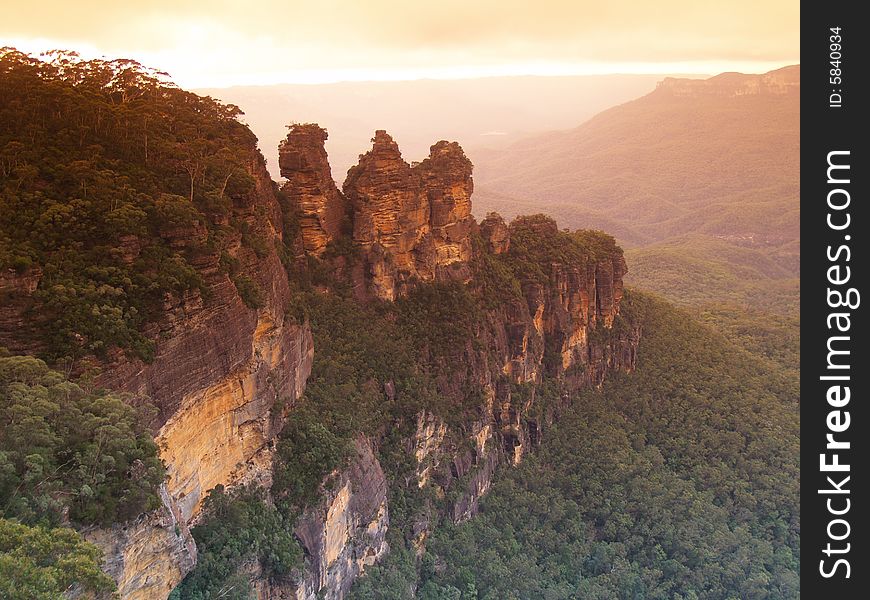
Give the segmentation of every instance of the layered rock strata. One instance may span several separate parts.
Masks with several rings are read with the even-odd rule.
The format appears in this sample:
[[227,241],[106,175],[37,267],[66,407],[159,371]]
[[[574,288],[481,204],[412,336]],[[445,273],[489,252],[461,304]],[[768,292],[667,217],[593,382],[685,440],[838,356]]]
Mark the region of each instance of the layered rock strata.
[[346,201],[335,185],[324,145],[327,138],[327,131],[314,124],[292,125],[287,137],[279,146],[279,164],[281,176],[288,180],[283,184],[282,190],[297,210],[303,244],[305,252],[314,256],[321,256],[330,242],[338,238],[346,225],[347,217]]
[[161,508],[143,515],[124,525],[116,525],[109,529],[93,528],[82,531],[84,538],[103,549],[106,557],[103,567],[104,571],[116,580],[120,597],[125,600],[148,600],[166,598],[177,583],[194,567],[197,557],[196,547],[187,525],[180,517],[178,509],[163,485],[160,490],[162,504]]
[[307,511],[301,518],[295,531],[304,548],[306,556],[306,570],[302,580],[295,584],[295,597],[299,600],[342,600],[354,581],[370,566],[376,563],[388,550],[386,535],[389,524],[389,515],[387,501],[387,480],[368,439],[360,436],[354,443],[355,455],[349,466],[341,472],[330,476],[330,486],[317,506]]
[[[197,291],[178,299],[167,299],[162,318],[149,326],[145,333],[156,342],[156,356],[149,364],[118,352],[106,363],[97,383],[151,402],[158,410],[153,425],[161,457],[167,466],[166,503],[173,507],[174,521],[160,516],[165,511],[143,517],[121,536],[92,534],[105,552],[109,572],[119,583],[123,598],[163,598],[195,564],[195,552],[182,560],[174,545],[160,541],[174,539],[196,520],[205,494],[219,484],[226,486],[254,481],[270,484],[272,441],[280,431],[284,418],[301,394],[312,366],[314,348],[308,324],[295,322],[284,313],[290,302],[290,286],[275,246],[282,238],[282,213],[262,158],[258,154],[247,167],[256,184],[251,192],[233,199],[232,218],[245,223],[248,234],[266,242],[259,254],[242,240],[241,233],[227,239],[224,252],[238,262],[239,268],[262,292],[262,307],[253,310],[245,304],[230,275],[221,267],[218,254],[198,254],[193,263],[211,292],[206,299]],[[202,245],[208,235],[204,226],[161,233],[178,250]],[[161,579],[159,588],[144,584]]]
[[470,198],[473,188],[471,174],[472,166],[457,143],[441,141],[431,147],[429,158],[411,167],[402,157],[397,144],[385,131],[377,131],[370,151],[360,157],[360,163],[349,171],[343,190],[353,209],[353,243],[362,250],[366,266],[366,283],[371,295],[390,301],[407,294],[414,283],[450,279],[467,280],[470,276],[468,265],[471,255],[470,233],[473,223]]

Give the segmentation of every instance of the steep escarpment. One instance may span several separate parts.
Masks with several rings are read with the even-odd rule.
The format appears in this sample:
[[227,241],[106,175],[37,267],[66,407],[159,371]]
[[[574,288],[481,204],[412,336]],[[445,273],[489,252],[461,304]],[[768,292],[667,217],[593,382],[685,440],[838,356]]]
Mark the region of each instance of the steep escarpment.
[[[167,469],[166,493],[176,508],[177,518],[184,529],[196,519],[207,492],[216,487],[254,482],[268,486],[271,470],[272,442],[281,429],[284,416],[301,395],[313,361],[313,344],[307,324],[296,322],[285,312],[290,302],[290,287],[276,247],[282,243],[280,209],[261,159],[248,165],[257,184],[246,196],[235,198],[231,219],[244,224],[239,232],[227,237],[222,254],[204,255],[195,265],[204,278],[208,292],[206,297],[198,290],[166,305],[164,316],[145,331],[158,340],[154,360],[147,364],[119,353],[106,366],[99,383],[146,398],[157,407],[156,440]],[[149,568],[165,569],[170,557],[157,555],[148,562],[123,562],[129,568],[120,575],[120,582],[131,577],[129,569]],[[181,249],[208,234],[201,229],[166,232]],[[249,307],[240,289],[238,277],[246,278],[257,292],[257,302]],[[173,572],[176,583],[194,564],[188,560]],[[110,562],[118,551],[129,553],[129,549],[107,546]],[[252,249],[244,238],[262,241],[262,245]],[[175,585],[169,578],[166,593]],[[166,535],[156,529],[153,536]]]
[[555,217],[563,227],[596,227],[616,235],[625,246],[644,246],[699,234],[740,247],[760,248],[763,261],[777,255],[796,273],[799,230],[800,65],[794,65],[763,74],[724,73],[707,79],[665,78],[652,93],[604,111],[573,129],[536,135],[501,149],[477,152],[475,156],[476,206],[479,216],[495,209],[507,217],[541,211]]
[[295,597],[301,600],[314,600],[321,598],[332,600],[344,598],[356,578],[382,558],[388,550],[386,535],[389,525],[389,515],[387,497],[387,480],[368,439],[361,437],[354,441],[351,462],[340,474],[319,504],[302,515],[295,531],[310,558],[310,568],[297,585]]
[[175,586],[195,565],[197,558],[196,546],[176,505],[163,485],[160,490],[162,505],[159,509],[143,514],[130,522],[109,528],[91,528],[83,531],[83,537],[104,551],[103,570],[115,580],[121,598],[128,600],[148,600],[154,598],[166,598]]
[[[500,465],[517,465],[543,438],[575,389],[600,385],[610,372],[634,369],[639,330],[620,315],[626,264],[612,237],[593,231],[563,232],[544,215],[520,218],[508,224],[495,213],[478,226],[471,216],[471,165],[458,145],[442,141],[432,146],[430,157],[413,167],[402,159],[397,144],[384,132],[378,131],[371,149],[349,173],[343,192],[351,205],[352,236],[331,240],[344,246],[342,254],[322,254],[311,263],[317,273],[332,273],[314,284],[330,294],[314,292],[307,297],[318,351],[299,423],[287,426],[312,440],[311,423],[335,423],[329,428],[355,448],[346,464],[307,484],[320,486],[320,498],[305,512],[297,533],[305,552],[305,567],[297,581],[269,580],[267,597],[345,597],[350,582],[383,557],[388,542],[391,556],[422,556],[429,533],[443,521],[458,522],[474,516]],[[381,500],[354,507],[360,461],[368,465],[358,435],[374,446],[373,467],[363,469],[387,480],[383,511],[373,509]],[[292,464],[293,452],[283,452],[278,460]],[[285,484],[274,497],[284,498]]]
[[[26,89],[32,104],[10,103],[0,129],[4,161],[0,179],[0,344],[15,354],[36,354],[83,382],[76,388],[35,358],[10,357],[16,369],[9,410],[44,411],[33,419],[65,433],[62,409],[81,406],[82,435],[70,435],[78,463],[54,490],[29,490],[14,513],[36,523],[41,502],[51,504],[52,525],[71,524],[104,552],[103,566],[124,598],[215,597],[227,589],[255,589],[261,598],[346,598],[357,580],[387,556],[419,556],[433,528],[472,517],[500,465],[516,465],[545,435],[573,388],[599,385],[613,370],[633,368],[637,329],[620,317],[624,261],[612,238],[596,232],[565,233],[544,216],[505,222],[494,214],[478,227],[471,214],[472,165],[456,142],[438,141],[420,164],[407,164],[391,136],[379,130],[340,192],[334,185],[323,144],[327,133],[316,125],[293,126],[281,148],[282,189],[271,182],[251,132],[238,121],[239,109],[181,91],[131,63],[78,62],[73,56],[40,66],[32,58],[4,51],[0,99],[9,99],[9,89]],[[40,464],[13,447],[14,476],[25,482],[34,480]],[[62,468],[69,449],[39,451]],[[71,118],[82,125],[73,141],[67,128]]]
[[758,75],[733,72],[725,73],[706,79],[693,79],[668,77],[657,84],[657,90],[659,94],[671,94],[675,96],[689,97],[712,96],[731,97],[751,95],[776,95],[799,94],[800,90],[800,65],[786,67]]
[[[69,519],[104,549],[106,568],[127,598],[164,598],[197,560],[189,530],[210,488],[269,480],[272,443],[302,391],[311,366],[313,348],[309,325],[291,311],[291,289],[284,263],[303,252],[302,241],[287,234],[287,218],[252,133],[238,121],[240,109],[185,92],[132,61],[80,61],[77,56],[57,53],[54,60],[42,61],[5,47],[0,53],[0,101],[9,108],[0,118],[0,146],[5,160],[0,179],[0,344],[16,354],[35,354],[86,382],[86,389],[109,388],[123,393],[127,403],[139,409],[136,425],[153,433],[167,476],[158,498],[155,490],[142,491],[143,501],[123,497],[100,500],[107,516],[70,512]],[[131,458],[119,450],[109,473],[118,480],[145,481],[154,446],[144,444]],[[117,411],[97,421],[112,429],[94,432],[97,440],[120,437]],[[87,485],[77,485],[74,497],[96,495],[101,479],[93,476]],[[153,509],[138,517],[111,509],[115,504]],[[104,444],[96,444],[96,462],[103,465]],[[68,127],[75,120],[79,132],[71,138]]]

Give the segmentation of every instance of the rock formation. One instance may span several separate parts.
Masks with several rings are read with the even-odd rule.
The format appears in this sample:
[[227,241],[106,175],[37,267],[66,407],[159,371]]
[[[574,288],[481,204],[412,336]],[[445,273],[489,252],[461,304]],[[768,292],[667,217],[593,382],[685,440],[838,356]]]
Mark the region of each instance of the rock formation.
[[19,272],[13,269],[0,269],[0,347],[4,347],[14,352],[24,354],[36,354],[40,349],[38,342],[30,333],[25,314],[34,305],[32,297],[38,286],[43,274],[40,268],[31,267]]
[[[125,600],[163,599],[196,563],[196,549],[189,531],[210,488],[253,482],[270,487],[273,440],[304,390],[315,353],[310,329],[287,314],[292,292],[275,244],[282,240],[288,208],[298,220],[301,232],[292,253],[322,262],[348,281],[360,299],[397,300],[427,282],[474,282],[483,267],[475,248],[493,260],[510,257],[512,234],[524,223],[508,224],[492,213],[478,226],[471,215],[472,165],[458,144],[441,141],[431,147],[429,158],[410,166],[386,131],[376,131],[371,148],[350,171],[341,193],[334,184],[325,150],[326,131],[315,125],[295,125],[280,148],[280,166],[289,207],[281,207],[259,154],[247,166],[255,188],[233,200],[230,220],[245,227],[223,227],[222,251],[207,251],[210,232],[204,224],[159,232],[177,252],[186,252],[210,292],[166,298],[161,317],[148,325],[143,333],[157,344],[150,364],[117,351],[105,360],[96,384],[130,393],[134,401],[151,402],[158,410],[151,424],[167,471],[161,508],[110,529],[90,528],[83,533],[105,551],[105,570],[114,577]],[[453,349],[445,373],[436,380],[439,395],[461,404],[471,389],[480,391],[480,400],[458,425],[423,409],[405,449],[416,461],[416,487],[433,486],[440,498],[450,498],[446,513],[422,512],[413,517],[414,547],[422,554],[430,528],[444,516],[457,522],[473,517],[500,464],[516,464],[539,441],[560,407],[537,405],[536,386],[548,374],[574,388],[601,384],[609,371],[634,368],[638,331],[616,327],[626,266],[620,254],[543,264],[543,277],[522,279],[516,293],[487,310],[476,327],[474,342]],[[386,533],[390,523],[386,477],[376,455],[377,440],[359,437],[349,464],[327,477],[320,500],[302,515],[294,531],[305,551],[305,571],[293,581],[270,580],[249,569],[260,600],[343,598],[356,578],[388,551]],[[40,271],[0,273],[0,291],[7,300],[0,308],[0,341],[29,352],[12,334],[41,276]],[[248,308],[221,258],[228,259],[263,292],[259,308]],[[126,240],[116,250],[123,260],[134,260],[141,249],[135,240]],[[539,235],[557,235],[554,223],[541,221]],[[256,248],[244,240],[241,231],[264,242]],[[349,256],[324,252],[333,243]]]
[[491,252],[495,254],[503,254],[509,250],[510,235],[508,227],[504,220],[498,213],[490,212],[483,221],[479,225],[480,232],[485,241],[486,241]]
[[148,600],[167,597],[176,584],[194,567],[197,557],[196,546],[187,526],[179,517],[178,511],[164,484],[159,492],[164,506],[123,525],[116,525],[109,529],[91,528],[82,532],[86,539],[103,549],[106,558],[103,569],[117,582],[120,597],[125,600]]
[[[150,400],[159,410],[153,425],[161,456],[167,467],[165,508],[128,526],[123,536],[90,534],[105,550],[109,573],[119,582],[123,598],[163,598],[195,564],[195,552],[182,559],[177,542],[198,515],[203,498],[212,487],[256,481],[269,484],[271,469],[271,442],[281,429],[284,415],[300,396],[311,368],[314,349],[308,324],[294,322],[284,313],[291,297],[286,271],[280,261],[274,243],[282,237],[282,214],[261,156],[247,166],[257,185],[248,195],[234,199],[234,218],[247,222],[250,233],[266,241],[267,251],[262,256],[243,243],[240,235],[229,241],[228,253],[239,262],[240,271],[248,275],[263,292],[263,306],[258,309],[247,308],[229,275],[220,266],[217,254],[201,255],[194,264],[212,292],[207,300],[197,291],[175,302],[167,302],[162,319],[150,325],[146,333],[158,342],[155,359],[149,364],[117,352],[106,365],[97,383]],[[168,231],[163,234],[179,249],[203,241],[206,231],[198,228],[184,231]],[[174,519],[165,516],[171,505]],[[156,579],[162,582],[159,587],[150,587]]]
[[[623,293],[622,278],[627,270],[620,251],[610,255],[567,264],[553,259],[543,280],[522,280],[522,294],[489,311],[477,331],[477,344],[456,348],[449,364],[450,375],[438,380],[438,393],[459,403],[468,389],[482,390],[482,400],[473,419],[454,431],[443,419],[425,410],[418,415],[415,434],[407,441],[407,450],[416,460],[417,487],[434,486],[442,497],[452,497],[447,517],[457,522],[476,515],[480,498],[488,492],[498,464],[516,464],[541,438],[543,431],[554,419],[559,406],[537,407],[535,386],[547,372],[573,388],[600,385],[611,370],[631,370],[635,365],[638,331],[631,328],[614,329]],[[548,220],[518,221],[509,226],[493,212],[478,227],[471,216],[472,166],[458,145],[442,141],[432,146],[428,159],[412,166],[403,159],[396,143],[385,131],[376,131],[372,147],[349,172],[342,192],[350,205],[352,236],[349,241],[360,269],[343,271],[343,276],[351,279],[361,298],[399,299],[424,282],[456,280],[473,283],[476,268],[472,239],[477,230],[486,248],[480,250],[496,256],[510,252],[512,227],[539,227],[536,237],[559,235],[555,223]],[[378,490],[383,475],[375,457],[357,442],[358,459],[344,471],[327,479],[337,481],[315,509],[307,513],[297,532],[306,550],[307,571],[298,590],[272,583],[263,598],[312,597],[317,593],[341,600],[350,582],[368,563],[358,557],[378,557],[384,552],[383,531],[387,507],[372,499],[372,481],[364,486],[365,509],[355,508],[353,498],[360,492],[360,470],[370,473]],[[431,525],[441,516],[424,512],[415,517],[414,546],[422,554]],[[311,155],[325,162],[325,153],[312,151]],[[328,166],[319,165],[317,172],[328,172]]]
[[376,563],[387,551],[386,533],[389,525],[389,516],[387,502],[387,480],[368,439],[361,437],[355,441],[355,456],[348,467],[338,475],[318,505],[304,514],[296,528],[296,533],[306,551],[306,574],[297,585],[295,598],[302,600],[341,600],[349,590],[354,580],[368,567]]
[[470,163],[457,143],[440,142],[432,146],[429,158],[413,167],[403,160],[397,144],[385,131],[376,131],[371,151],[361,156],[359,165],[350,169],[343,190],[353,209],[353,242],[360,247],[365,258],[367,286],[375,297],[390,301],[406,294],[414,283],[451,279],[468,280],[467,264],[471,257],[470,231],[473,222],[470,199],[473,188]]
[[279,147],[279,164],[281,176],[287,179],[281,188],[297,210],[305,253],[320,257],[329,243],[339,237],[347,219],[345,199],[338,190],[333,180],[324,145],[327,138],[327,131],[314,124],[292,125],[288,134]]

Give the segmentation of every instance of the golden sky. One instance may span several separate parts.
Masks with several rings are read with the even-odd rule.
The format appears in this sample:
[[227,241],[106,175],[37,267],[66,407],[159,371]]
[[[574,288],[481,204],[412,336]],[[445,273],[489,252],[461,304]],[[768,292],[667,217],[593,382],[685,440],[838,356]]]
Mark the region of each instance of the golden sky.
[[442,78],[521,74],[650,73],[714,73],[727,70],[760,72],[799,61],[799,3],[795,0],[473,0],[197,0],[125,0],[41,1],[5,0],[0,25],[0,43],[31,52],[54,48],[76,49],[85,55],[133,58],[169,72],[181,86],[194,87],[287,82],[308,83],[347,80]]

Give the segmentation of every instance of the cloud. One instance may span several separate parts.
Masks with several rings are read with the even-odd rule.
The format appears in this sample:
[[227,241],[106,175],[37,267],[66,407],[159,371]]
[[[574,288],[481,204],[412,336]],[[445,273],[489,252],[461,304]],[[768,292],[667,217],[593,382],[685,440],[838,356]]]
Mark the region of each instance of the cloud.
[[784,62],[797,59],[799,52],[799,6],[791,0],[720,0],[716,2],[677,0],[610,2],[578,0],[404,0],[237,1],[211,0],[194,2],[158,0],[136,3],[87,0],[74,3],[50,1],[35,3],[19,2],[7,8],[0,26],[0,41],[43,40],[74,48],[89,47],[111,56],[131,56],[172,72],[179,80],[210,79],[215,83],[297,76],[301,73],[401,71],[423,73],[452,68],[503,69],[505,65],[581,65],[658,63],[683,64],[742,62]]

